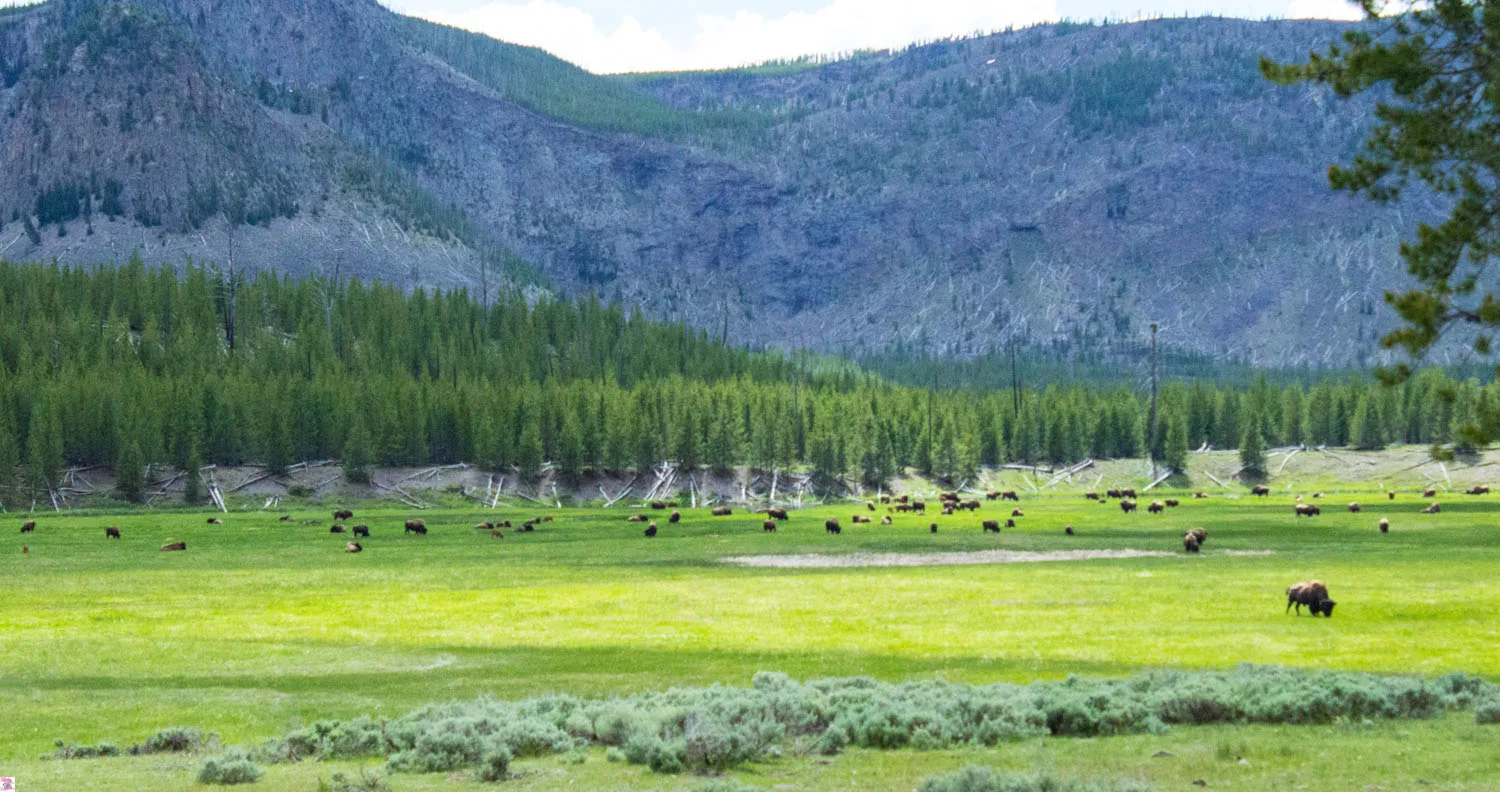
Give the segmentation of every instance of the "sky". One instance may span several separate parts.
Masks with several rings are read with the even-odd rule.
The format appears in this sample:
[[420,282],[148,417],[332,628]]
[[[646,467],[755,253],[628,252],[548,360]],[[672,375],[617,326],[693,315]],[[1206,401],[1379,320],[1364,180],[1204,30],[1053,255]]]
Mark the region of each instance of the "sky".
[[[1215,15],[1256,19],[1269,18],[1357,19],[1358,7],[1345,0],[379,0],[393,10],[480,32],[505,41],[539,47],[596,73],[724,68],[809,55],[836,55],[860,49],[898,48],[916,42],[1062,20],[1133,20],[1158,16]],[[0,6],[22,4],[32,0],[0,0]]]
[[380,0],[397,11],[481,32],[509,42],[535,46],[597,73],[722,68],[806,55],[840,54],[859,49],[894,48],[921,41],[1060,20],[1132,20],[1156,16],[1215,15],[1250,18],[1357,19],[1358,7],[1344,0],[1006,0]]

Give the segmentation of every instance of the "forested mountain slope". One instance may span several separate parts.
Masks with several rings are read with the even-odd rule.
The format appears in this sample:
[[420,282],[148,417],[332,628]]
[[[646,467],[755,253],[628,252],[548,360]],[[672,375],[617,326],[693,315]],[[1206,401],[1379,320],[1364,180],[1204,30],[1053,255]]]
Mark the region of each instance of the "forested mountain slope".
[[122,261],[136,250],[149,263],[204,259],[301,274],[342,274],[493,292],[500,278],[534,282],[526,261],[562,294],[596,292],[751,343],[876,351],[897,342],[934,352],[978,354],[1016,338],[1066,351],[1140,342],[1147,322],[1162,321],[1168,345],[1271,363],[1364,362],[1389,321],[1379,297],[1403,279],[1394,243],[1433,208],[1412,202],[1381,211],[1329,193],[1322,171],[1356,148],[1368,110],[1311,89],[1271,87],[1256,74],[1257,55],[1293,59],[1336,38],[1337,24],[1178,19],[1108,27],[1056,25],[824,64],[682,75],[594,76],[540,52],[394,15],[371,0],[56,0],[0,17],[0,258]]

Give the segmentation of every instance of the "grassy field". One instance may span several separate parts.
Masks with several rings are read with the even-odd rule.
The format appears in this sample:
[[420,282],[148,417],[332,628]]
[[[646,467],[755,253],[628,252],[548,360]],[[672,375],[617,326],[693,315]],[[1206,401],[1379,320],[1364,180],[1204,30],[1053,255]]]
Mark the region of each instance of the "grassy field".
[[[231,513],[222,526],[205,525],[206,512],[40,515],[36,534],[20,535],[15,515],[0,521],[0,577],[7,585],[0,621],[0,773],[32,778],[26,789],[164,789],[190,787],[192,761],[169,758],[37,763],[55,739],[128,744],[165,725],[190,725],[218,731],[230,744],[255,742],[317,718],[401,714],[421,704],[485,694],[514,698],[549,691],[600,694],[719,682],[745,685],[757,670],[778,670],[802,678],[865,674],[891,680],[1022,681],[1076,674],[1122,675],[1145,668],[1224,668],[1243,662],[1433,675],[1458,670],[1500,677],[1500,498],[1448,496],[1440,515],[1418,515],[1425,502],[1408,490],[1395,501],[1329,493],[1322,518],[1296,519],[1288,496],[1188,500],[1164,516],[1130,514],[1069,494],[1025,499],[1019,529],[983,536],[979,521],[1009,514],[991,503],[975,516],[896,519],[895,526],[850,525],[851,504],[799,512],[776,534],[765,534],[753,514],[714,519],[697,510],[649,541],[623,510],[561,510],[535,533],[494,539],[470,528],[496,512],[427,511],[428,537],[401,535],[407,511],[361,509],[355,521],[374,528],[362,555],[343,554],[345,538],[328,534],[328,508],[293,513]],[[1441,789],[1500,789],[1499,735],[1456,715],[1439,722],[1337,727],[1179,729],[1164,737],[1037,741],[990,752],[850,753],[829,765],[795,757],[745,775],[752,784],[849,789],[852,774],[874,774],[907,789],[921,776],[973,762],[1180,783],[1217,773],[1239,789],[1360,788],[1405,774]],[[970,566],[812,569],[749,568],[723,564],[724,557],[763,554],[983,550],[1121,549],[1175,551],[1172,557]],[[581,765],[521,762],[520,788],[646,789],[679,787],[692,781],[651,776],[595,758]],[[1333,620],[1283,615],[1285,586],[1314,576],[1326,581],[1339,605]],[[264,787],[313,790],[323,767],[274,768]],[[1212,537],[1201,557],[1181,555],[1181,530],[1202,526]],[[397,789],[462,788],[442,780],[401,776]],[[822,521],[842,517],[844,535],[827,536]],[[186,553],[157,552],[174,538],[189,543]],[[1352,496],[1367,503],[1358,516],[1344,510]],[[104,526],[120,526],[123,540],[105,541]],[[1375,530],[1381,516],[1394,525],[1389,536]],[[1178,759],[1151,760],[1162,745]],[[544,512],[501,512],[514,521]]]

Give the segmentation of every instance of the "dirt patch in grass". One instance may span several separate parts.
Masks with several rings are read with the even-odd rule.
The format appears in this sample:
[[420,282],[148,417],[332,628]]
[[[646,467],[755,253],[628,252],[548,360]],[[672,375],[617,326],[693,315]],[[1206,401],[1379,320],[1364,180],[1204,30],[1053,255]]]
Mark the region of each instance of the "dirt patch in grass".
[[[765,555],[729,557],[720,560],[725,563],[757,567],[784,568],[924,567],[929,566],[979,565],[1175,557],[1184,554],[1168,552],[1123,549],[1119,550],[1022,551],[988,551],[933,553],[873,553],[839,554]],[[1228,556],[1273,556],[1275,551],[1224,551],[1220,553],[1204,553]]]

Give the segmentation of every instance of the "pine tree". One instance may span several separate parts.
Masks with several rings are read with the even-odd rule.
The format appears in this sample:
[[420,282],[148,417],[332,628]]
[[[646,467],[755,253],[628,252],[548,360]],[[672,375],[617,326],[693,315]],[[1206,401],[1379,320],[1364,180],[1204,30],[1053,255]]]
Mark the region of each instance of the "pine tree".
[[58,474],[64,463],[61,428],[56,416],[56,409],[45,396],[38,396],[32,407],[31,419],[28,431],[26,461],[26,482],[32,497],[40,499],[47,496],[56,483]]
[[534,482],[540,477],[544,451],[542,443],[539,417],[532,408],[523,417],[517,443],[516,464],[523,479],[529,482]]
[[116,479],[116,489],[128,502],[139,503],[143,495],[145,464],[139,442],[135,437],[127,435],[120,439],[118,453],[114,463]]
[[1187,472],[1188,464],[1188,433],[1186,416],[1175,410],[1164,410],[1163,415],[1164,428],[1163,439],[1162,460],[1165,466],[1174,473],[1182,474]]
[[12,490],[18,479],[18,468],[20,464],[20,450],[17,445],[15,434],[11,426],[9,416],[1,403],[0,406],[0,504],[12,495]]
[[1368,396],[1361,395],[1358,400],[1350,422],[1350,444],[1360,450],[1379,450],[1385,447],[1379,422],[1373,411],[1371,401]]
[[1265,477],[1266,471],[1265,441],[1262,430],[1262,422],[1258,414],[1246,415],[1244,435],[1240,441],[1240,459],[1243,470],[1242,474],[1246,480],[1255,480]]
[[370,466],[373,461],[373,445],[362,410],[355,408],[352,413],[350,423],[342,449],[341,463],[347,480],[356,483],[369,483],[371,479]]
[[189,504],[198,504],[202,499],[203,494],[200,473],[203,463],[202,456],[195,438],[191,443],[188,453],[187,464],[183,469],[184,477],[184,499]]

